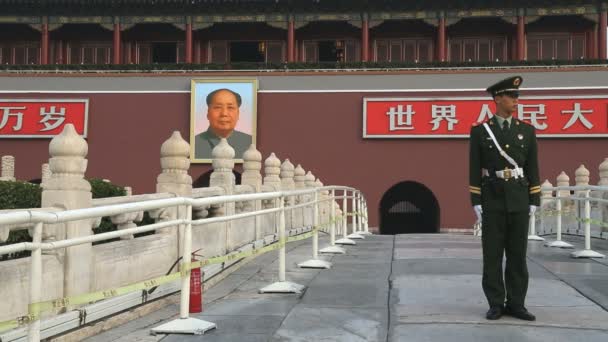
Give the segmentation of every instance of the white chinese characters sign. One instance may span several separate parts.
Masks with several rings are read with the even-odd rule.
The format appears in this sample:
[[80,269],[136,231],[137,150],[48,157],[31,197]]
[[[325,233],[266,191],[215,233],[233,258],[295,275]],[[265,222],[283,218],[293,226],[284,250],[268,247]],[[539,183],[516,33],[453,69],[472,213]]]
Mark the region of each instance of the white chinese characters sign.
[[[365,97],[363,108],[363,138],[437,138],[448,137],[461,138],[468,137],[472,125],[491,118],[495,109],[494,103],[487,97],[403,98],[373,98]],[[538,137],[608,137],[608,95],[596,96],[540,96],[520,97],[516,117],[535,126]]]
[[0,138],[46,138],[53,137],[62,132],[64,126],[69,123],[73,124],[77,132],[85,138],[87,134],[88,108],[88,100],[82,99],[0,99]]

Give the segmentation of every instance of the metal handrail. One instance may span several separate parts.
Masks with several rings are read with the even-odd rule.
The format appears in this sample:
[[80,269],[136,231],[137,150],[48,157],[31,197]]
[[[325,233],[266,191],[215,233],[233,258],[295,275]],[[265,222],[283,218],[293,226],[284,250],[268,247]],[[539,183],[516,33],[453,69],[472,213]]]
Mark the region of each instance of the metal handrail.
[[[179,232],[183,240],[182,263],[188,265],[191,261],[192,226],[232,220],[265,214],[280,213],[280,219],[278,223],[279,241],[284,241],[285,231],[285,211],[308,206],[313,208],[313,259],[316,259],[318,246],[319,203],[341,198],[343,202],[343,215],[341,219],[344,225],[342,229],[346,233],[347,212],[346,207],[347,199],[352,199],[352,213],[367,207],[364,197],[360,191],[351,187],[341,186],[325,186],[305,189],[249,194],[216,196],[204,198],[193,198],[181,197],[158,199],[129,203],[123,203],[49,213],[29,209],[0,214],[0,225],[34,223],[32,242],[25,242],[0,247],[0,254],[11,253],[28,250],[32,252],[30,271],[30,304],[39,302],[41,298],[42,250],[52,250],[165,228],[173,228],[180,227]],[[169,207],[185,208],[185,217],[132,228],[86,236],[42,243],[43,224],[54,224],[72,221],[88,220],[101,217],[164,208]],[[263,200],[278,199],[276,208],[266,209],[224,216],[192,220],[192,207],[197,206],[215,205],[233,202]],[[181,280],[180,318],[188,318],[188,295],[190,272],[186,270]],[[40,315],[34,315],[29,322],[28,337],[30,341],[40,340]],[[291,196],[301,196],[303,195],[314,195],[312,200],[292,206],[285,206],[285,199]],[[280,247],[279,279],[284,282],[285,274],[285,250],[284,242]],[[357,220],[353,216],[353,231],[363,228],[367,231],[367,215],[357,213],[362,216]],[[320,199],[319,193],[331,190],[329,198]],[[330,228],[333,242],[335,224],[332,223]],[[343,196],[335,196],[335,190],[344,192]],[[332,216],[335,214],[332,208]]]

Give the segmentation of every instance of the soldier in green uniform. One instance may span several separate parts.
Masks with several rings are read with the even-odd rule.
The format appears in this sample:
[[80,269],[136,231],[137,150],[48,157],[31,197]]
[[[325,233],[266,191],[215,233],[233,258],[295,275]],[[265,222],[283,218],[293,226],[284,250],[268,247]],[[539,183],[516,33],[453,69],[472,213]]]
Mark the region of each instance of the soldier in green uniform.
[[[483,271],[482,286],[490,307],[486,315],[487,319],[493,320],[498,319],[504,314],[525,320],[533,321],[536,317],[527,311],[524,305],[528,284],[528,274],[526,256],[529,218],[540,204],[540,187],[537,154],[537,145],[534,127],[513,117],[518,107],[519,88],[522,83],[522,77],[516,76],[501,81],[487,88],[496,103],[497,110],[494,116],[485,122],[474,124],[470,134],[470,191],[473,208],[482,225]],[[503,279],[503,253],[506,257],[506,266]]]

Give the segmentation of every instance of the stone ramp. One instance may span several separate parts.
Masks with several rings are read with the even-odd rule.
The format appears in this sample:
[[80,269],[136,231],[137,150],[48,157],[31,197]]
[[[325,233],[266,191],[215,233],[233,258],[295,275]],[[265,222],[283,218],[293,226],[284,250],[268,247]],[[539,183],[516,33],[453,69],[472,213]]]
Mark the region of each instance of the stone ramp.
[[[530,285],[527,306],[537,317],[537,322],[526,322],[507,317],[497,321],[487,321],[484,317],[487,306],[481,287],[481,242],[470,235],[426,235],[370,236],[347,248],[347,254],[323,258],[334,263],[331,270],[298,269],[296,264],[310,258],[310,240],[289,245],[287,259],[287,279],[308,286],[303,295],[257,294],[258,289],[278,279],[276,251],[260,256],[237,270],[205,293],[205,312],[194,316],[216,323],[219,328],[201,336],[169,335],[150,336],[149,329],[176,316],[179,308],[171,306],[89,339],[88,341],[364,341],[570,341],[575,338],[587,341],[608,341],[608,311],[601,307],[608,299],[608,265],[602,261],[570,259],[569,251],[544,248],[539,243],[530,243],[529,254]],[[327,244],[327,237],[322,237],[320,246]]]
[[[429,235],[401,235],[396,237],[392,276],[390,341],[541,341],[571,341],[573,337],[590,341],[608,341],[608,312],[584,295],[585,292],[566,283],[561,279],[593,274],[594,281],[608,281],[608,266],[594,260],[574,260],[569,257],[570,251],[550,249],[537,242],[530,242],[528,263],[530,280],[526,306],[538,317],[536,322],[527,322],[508,317],[504,317],[497,321],[486,321],[484,315],[487,305],[481,286],[482,259],[480,239],[469,236]],[[608,286],[603,291],[604,298],[608,298]]]

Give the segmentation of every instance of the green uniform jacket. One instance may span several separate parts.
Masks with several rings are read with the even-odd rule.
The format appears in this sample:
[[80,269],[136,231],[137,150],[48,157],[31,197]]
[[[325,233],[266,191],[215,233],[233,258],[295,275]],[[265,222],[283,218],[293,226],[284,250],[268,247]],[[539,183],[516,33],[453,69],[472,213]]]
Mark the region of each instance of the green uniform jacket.
[[[210,128],[208,130],[195,136],[195,159],[212,159],[212,149],[220,142],[220,138],[213,133]],[[227,139],[228,144],[235,150],[235,159],[243,159],[243,153],[249,148],[252,143],[252,136],[242,132],[234,130]]]
[[497,170],[512,169],[514,168],[499,152],[487,131],[481,123],[473,125],[470,135],[470,167],[469,171],[471,200],[473,205],[482,205],[484,211],[504,211],[508,212],[529,211],[529,205],[540,206],[540,189],[536,137],[534,127],[513,117],[508,133],[504,133],[498,124],[498,120],[494,117],[487,122],[501,147],[524,171],[524,177],[519,179],[512,178],[508,180],[500,179],[494,176],[487,177],[482,175],[482,169],[487,169],[491,175]]

